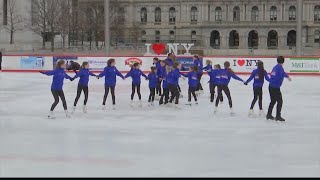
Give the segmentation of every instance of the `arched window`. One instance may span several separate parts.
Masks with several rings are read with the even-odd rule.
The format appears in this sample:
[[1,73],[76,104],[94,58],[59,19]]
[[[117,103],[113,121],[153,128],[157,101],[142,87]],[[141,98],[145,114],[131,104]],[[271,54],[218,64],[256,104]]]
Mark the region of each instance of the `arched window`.
[[233,21],[240,21],[240,8],[237,6],[233,8]]
[[291,6],[289,9],[289,21],[295,21],[296,19],[296,7],[295,6]]
[[211,33],[210,40],[210,46],[215,49],[219,49],[220,47],[220,34],[219,32],[215,30],[216,31],[212,31]]
[[197,35],[196,31],[192,31],[191,34],[191,41],[192,43],[196,43],[197,39]]
[[156,30],[158,31],[155,31],[155,42],[159,43],[161,38],[160,35],[160,31]]
[[257,6],[253,6],[255,7],[252,7],[251,14],[251,21],[258,21],[259,15],[259,10]]
[[239,46],[239,33],[235,30],[234,30],[230,32],[229,37],[229,47],[232,48],[238,48]]
[[191,10],[191,23],[197,23],[198,19],[198,11],[197,7],[192,7]]
[[320,22],[320,5],[316,5],[318,6],[315,6],[314,11],[314,21]]
[[315,43],[319,44],[320,46],[320,30],[315,30],[315,36],[314,40],[315,38]]
[[253,30],[249,32],[248,39],[248,46],[249,48],[258,49],[259,43],[259,36],[257,31]]
[[146,33],[147,32],[143,30],[142,32],[141,30],[141,42],[144,43],[145,43],[147,39]]
[[278,47],[278,33],[276,31],[272,30],[268,33],[268,37],[267,44],[269,49],[273,49]]
[[175,32],[173,31],[168,32],[170,33],[170,38],[169,36],[170,40],[170,43],[174,43],[175,39]]
[[222,8],[220,7],[216,7],[215,10],[215,21],[222,21]]
[[122,6],[120,9],[119,7],[118,14],[118,23],[119,23],[123,24],[125,21],[125,10]]
[[276,6],[272,6],[270,9],[270,21],[277,21],[277,7]]
[[155,22],[157,23],[161,23],[161,9],[162,8],[158,7],[155,9]]
[[287,46],[291,48],[292,47],[296,47],[296,31],[294,30],[292,30],[288,32],[287,37]]
[[140,13],[141,17],[141,22],[143,23],[147,23],[147,10],[144,6],[142,9],[141,7],[141,13],[140,11],[141,15]]
[[174,7],[171,7],[169,10],[169,23],[175,23],[176,21],[176,11]]

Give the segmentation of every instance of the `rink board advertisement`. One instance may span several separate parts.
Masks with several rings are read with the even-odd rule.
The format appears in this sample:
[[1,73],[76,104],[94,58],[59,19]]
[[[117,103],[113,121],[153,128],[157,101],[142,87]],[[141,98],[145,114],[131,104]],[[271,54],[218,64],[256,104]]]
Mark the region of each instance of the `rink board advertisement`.
[[[190,67],[192,67],[194,65],[193,58],[194,57],[177,57],[177,61],[182,65],[182,67],[181,71],[189,71]],[[199,60],[203,62],[203,58],[199,58],[201,59]]]
[[290,68],[290,72],[294,72],[294,73],[298,72],[305,73],[319,73],[320,71],[320,59],[318,58],[290,58],[290,63],[291,67]]
[[57,61],[62,60],[64,60],[67,64],[67,65],[71,62],[69,61],[74,61],[78,62],[78,57],[74,56],[54,56],[52,57],[53,63],[53,68],[57,67],[56,66]]
[[34,70],[32,69],[40,70],[44,68],[45,62],[45,57],[38,57],[34,56],[31,56],[27,57],[21,57],[20,59],[20,63],[21,69],[26,70]]

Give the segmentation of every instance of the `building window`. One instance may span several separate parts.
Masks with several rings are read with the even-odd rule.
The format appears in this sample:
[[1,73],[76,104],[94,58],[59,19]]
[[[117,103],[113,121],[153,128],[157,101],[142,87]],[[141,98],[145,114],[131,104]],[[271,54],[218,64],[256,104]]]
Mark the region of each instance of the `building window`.
[[235,30],[234,30],[230,32],[229,37],[229,47],[232,48],[239,48],[239,33]]
[[141,33],[141,41],[142,43],[146,43],[147,38],[146,33],[147,32],[143,30]]
[[258,21],[259,15],[259,10],[257,6],[253,6],[255,7],[252,7],[251,16],[251,20],[254,21]]
[[120,9],[119,7],[118,14],[118,23],[123,24],[125,21],[125,9],[121,7]]
[[234,6],[233,13],[233,21],[240,21],[240,9],[237,5],[235,8]]
[[315,5],[314,14],[314,21],[319,22],[320,22],[320,7],[318,4],[316,7]]
[[277,21],[277,8],[278,7],[272,6],[270,10],[270,20],[273,21]]
[[142,8],[140,14],[141,12],[141,23],[147,23],[147,9],[144,7]]
[[159,43],[160,41],[160,31],[155,31],[155,42]]
[[215,12],[215,21],[222,21],[222,8],[220,7],[216,7]]
[[267,45],[269,49],[274,49],[278,47],[278,33],[275,31],[273,30],[269,32],[268,35]]
[[316,43],[320,44],[320,30],[315,30],[315,43]]
[[259,43],[259,36],[257,31],[253,30],[249,32],[248,41],[248,46],[249,48],[258,49]]
[[3,0],[3,25],[8,25],[8,0]]
[[170,41],[169,39],[170,43],[174,43],[175,41],[175,32],[174,31],[170,31]]
[[296,47],[296,31],[294,30],[292,30],[288,32],[287,37],[287,46],[291,48],[294,47]]
[[157,23],[161,23],[161,9],[162,8],[158,7],[155,9],[155,22]]
[[291,6],[289,9],[289,21],[295,21],[296,19],[296,10],[295,6]]
[[211,33],[210,40],[210,46],[215,49],[219,49],[220,47],[220,34],[219,32],[215,30],[216,31],[212,31]]
[[192,31],[191,34],[191,41],[192,43],[196,43],[197,41],[197,35],[196,31]]
[[198,12],[197,7],[192,7],[191,10],[191,23],[197,23],[198,19]]
[[169,23],[175,23],[176,21],[176,11],[174,7],[171,7],[169,10]]

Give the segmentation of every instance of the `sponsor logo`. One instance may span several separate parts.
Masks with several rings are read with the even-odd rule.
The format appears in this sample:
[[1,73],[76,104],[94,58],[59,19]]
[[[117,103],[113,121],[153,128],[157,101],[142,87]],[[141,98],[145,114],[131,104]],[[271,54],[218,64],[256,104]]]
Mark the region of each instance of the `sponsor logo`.
[[248,60],[242,59],[234,59],[233,62],[233,66],[236,67],[238,66],[243,67],[256,67],[258,62],[261,60],[249,59]]
[[291,71],[289,72],[320,72],[319,59],[290,59],[291,61]]
[[157,55],[160,55],[165,53],[166,49],[168,49],[168,52],[171,53],[178,55],[178,50],[180,49],[184,49],[185,51],[186,52],[182,55],[191,55],[190,52],[191,48],[195,45],[194,44],[184,43],[170,43],[166,44],[162,43],[157,43],[153,44],[145,44],[146,48],[146,52],[145,55],[152,55],[151,50]]
[[127,65],[131,67],[136,63],[138,63],[142,65],[142,61],[143,62],[141,59],[137,58],[130,58],[126,60],[125,61],[125,65]]

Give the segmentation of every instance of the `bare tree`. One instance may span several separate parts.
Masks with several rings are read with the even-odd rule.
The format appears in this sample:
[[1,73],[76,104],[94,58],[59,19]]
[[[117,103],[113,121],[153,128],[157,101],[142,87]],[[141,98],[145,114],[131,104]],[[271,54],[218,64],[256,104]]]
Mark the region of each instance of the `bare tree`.
[[10,33],[10,44],[14,44],[14,34],[18,31],[24,30],[23,29],[23,24],[22,17],[17,9],[16,2],[15,0],[9,0],[8,3],[8,13],[7,26],[5,26],[6,31],[9,33]]
[[70,1],[61,1],[60,8],[60,16],[58,18],[57,26],[57,30],[62,38],[63,44],[63,50],[65,47],[65,40],[66,36],[68,36],[70,32],[70,25],[72,16],[71,11],[71,6],[69,2]]
[[47,0],[48,5],[47,12],[47,20],[49,28],[49,30],[51,37],[51,50],[54,51],[55,43],[54,39],[56,32],[56,28],[58,27],[58,23],[60,19],[59,19],[61,15],[62,11],[61,10],[61,2],[64,2],[60,0]]
[[31,10],[32,22],[29,26],[32,31],[36,33],[42,37],[42,46],[44,50],[45,48],[46,44],[46,32],[48,31],[48,27],[47,23],[48,23],[47,19],[48,13],[47,0],[32,0],[32,6]]

